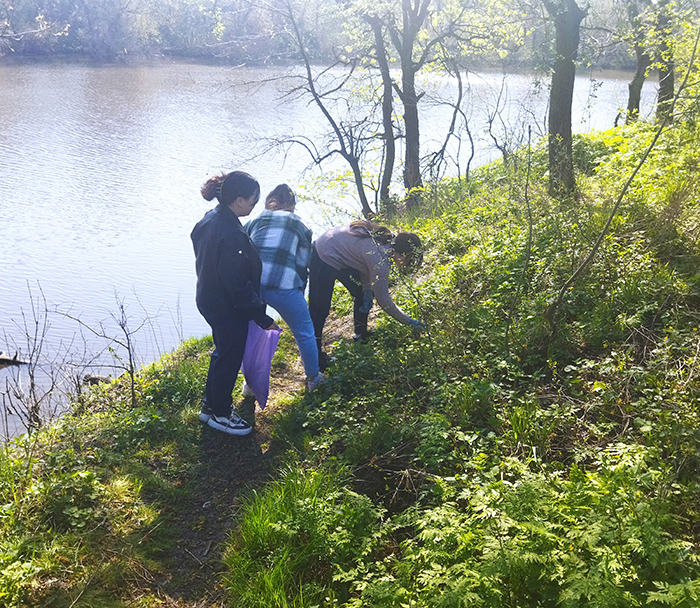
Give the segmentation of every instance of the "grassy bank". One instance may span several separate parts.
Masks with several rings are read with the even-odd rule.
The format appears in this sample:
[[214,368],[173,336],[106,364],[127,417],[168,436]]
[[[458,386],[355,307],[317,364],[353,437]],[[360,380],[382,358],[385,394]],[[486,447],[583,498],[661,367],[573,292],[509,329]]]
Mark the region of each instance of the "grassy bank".
[[698,574],[699,338],[697,132],[686,125],[666,134],[637,177],[590,267],[569,287],[555,312],[550,305],[597,240],[621,187],[650,142],[654,130],[645,125],[578,138],[575,146],[582,195],[568,202],[553,201],[546,195],[546,151],[541,148],[480,170],[469,184],[444,181],[413,226],[427,242],[426,269],[416,283],[397,280],[397,298],[408,313],[427,322],[430,330],[420,338],[383,316],[371,341],[365,345],[339,344],[333,352],[338,359],[310,409],[288,408],[277,425],[296,457],[279,479],[247,503],[244,518],[227,554],[228,582],[235,606],[442,606],[697,606],[700,602]]
[[[223,546],[239,515],[241,497],[274,475],[276,449],[270,440],[269,421],[258,412],[257,434],[234,441],[197,421],[212,344],[211,337],[186,341],[176,352],[141,370],[136,380],[137,407],[132,406],[130,381],[125,377],[113,383],[94,386],[80,401],[80,408],[32,437],[20,437],[3,451],[0,466],[1,517],[0,522],[0,605],[56,607],[191,606],[221,605],[223,590],[219,582]],[[290,349],[293,338],[285,331],[273,367],[273,396],[267,410],[282,406],[285,396],[301,389],[300,373]],[[255,403],[248,399],[239,405],[250,414]]]
[[[580,197],[564,203],[546,195],[546,150],[535,149],[479,170],[468,184],[446,180],[427,193],[420,217],[405,222],[426,241],[426,261],[417,276],[395,278],[395,298],[403,309],[430,326],[420,337],[381,313],[370,341],[354,344],[341,328],[327,382],[311,395],[303,393],[291,333],[286,331],[273,370],[273,404],[258,420],[254,437],[232,439],[200,426],[197,419],[211,340],[193,340],[139,375],[137,408],[119,383],[95,387],[83,410],[38,435],[7,447],[1,466],[0,602],[8,606],[365,606],[697,606],[700,602],[698,575],[700,415],[698,408],[700,343],[698,133],[683,124],[666,133],[633,184],[589,268],[569,288],[555,311],[550,305],[597,240],[621,186],[653,135],[650,127],[639,125],[576,139]],[[340,323],[350,311],[349,301],[339,288],[333,305]]]

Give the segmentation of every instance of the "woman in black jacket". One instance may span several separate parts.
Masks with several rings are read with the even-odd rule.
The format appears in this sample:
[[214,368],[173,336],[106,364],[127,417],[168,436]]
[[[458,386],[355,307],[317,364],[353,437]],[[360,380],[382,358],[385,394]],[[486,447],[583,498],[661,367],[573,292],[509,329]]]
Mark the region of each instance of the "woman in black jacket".
[[218,199],[218,205],[207,213],[196,225],[191,234],[195,253],[197,278],[196,301],[198,309],[212,329],[215,348],[211,356],[203,406],[198,418],[213,428],[232,435],[246,435],[251,432],[252,426],[241,418],[232,406],[232,393],[243,358],[250,320],[255,321],[261,328],[269,330],[277,327],[273,320],[265,314],[266,307],[260,298],[260,279],[262,264],[254,246],[245,232],[238,218],[249,215],[259,198],[260,190],[258,182],[250,175],[240,170],[210,178],[201,188],[202,197],[208,201]]

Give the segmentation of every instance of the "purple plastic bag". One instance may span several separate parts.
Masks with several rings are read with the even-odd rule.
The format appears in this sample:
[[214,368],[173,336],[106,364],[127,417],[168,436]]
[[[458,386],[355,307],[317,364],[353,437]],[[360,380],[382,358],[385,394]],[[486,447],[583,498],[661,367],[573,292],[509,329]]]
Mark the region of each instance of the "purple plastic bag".
[[250,320],[248,335],[241,370],[248,386],[253,392],[257,402],[261,409],[265,409],[269,393],[269,386],[271,366],[271,362],[278,344],[282,329],[265,330],[261,328],[254,322]]

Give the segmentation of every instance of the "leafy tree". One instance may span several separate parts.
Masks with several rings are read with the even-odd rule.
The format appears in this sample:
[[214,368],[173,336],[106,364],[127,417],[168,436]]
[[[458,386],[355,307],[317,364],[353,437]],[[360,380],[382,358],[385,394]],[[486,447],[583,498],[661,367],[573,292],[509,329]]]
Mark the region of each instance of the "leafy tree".
[[[383,29],[387,32],[389,45],[379,40],[375,46],[376,59],[380,67],[395,59],[400,68],[400,78],[392,80],[391,85],[403,107],[403,134],[405,151],[403,181],[410,205],[414,200],[412,190],[422,187],[420,122],[418,107],[423,94],[416,84],[416,76],[428,67],[439,69],[453,62],[463,54],[463,45],[476,39],[485,40],[489,37],[483,25],[484,18],[473,20],[474,12],[469,12],[468,2],[451,2],[439,3],[432,0],[402,0],[398,2],[375,3],[358,5],[366,21],[372,25],[375,40]],[[388,95],[389,86],[386,81],[391,73],[383,68],[384,96]],[[385,120],[385,134],[389,128]],[[450,66],[455,70],[455,63]]]
[[642,87],[651,69],[657,70],[659,87],[656,111],[657,122],[672,118],[669,111],[674,97],[676,87],[675,80],[678,48],[686,44],[683,40],[685,31],[693,28],[696,20],[697,10],[693,2],[671,2],[667,0],[654,1],[650,0],[625,0],[623,4],[628,17],[627,26],[621,25],[616,33],[620,39],[629,41],[632,46],[635,59],[635,74],[629,86],[629,96],[627,110],[627,122],[632,122],[638,119]]
[[658,72],[659,89],[656,116],[659,122],[669,117],[669,110],[675,92],[675,65],[673,48],[675,43],[677,24],[681,19],[676,5],[665,0],[655,3],[648,0],[626,0],[625,5],[629,23],[629,31],[619,33],[622,38],[629,37],[633,46],[635,61],[635,74],[629,85],[629,93],[627,109],[627,123],[637,120],[639,113],[642,87],[647,77],[650,68],[655,67]]
[[214,54],[218,49],[214,45],[220,42],[222,32],[221,17],[214,2],[209,2],[186,0],[154,0],[150,3],[148,14],[153,24],[154,36],[164,52],[172,54],[193,55]]
[[7,0],[0,0],[0,56],[6,51],[14,52],[30,43],[35,44],[39,41],[46,40],[52,34],[56,35],[60,34],[60,27],[50,22],[37,6],[21,2],[12,3]]
[[657,108],[657,118],[659,122],[671,117],[670,111],[674,96],[675,85],[674,78],[675,67],[671,41],[672,31],[672,3],[668,0],[660,0],[657,21],[657,28],[659,37],[658,58],[658,68],[659,88]]
[[[447,142],[455,135],[457,117],[466,122],[466,117],[460,107],[464,94],[461,77],[466,59],[506,53],[509,43],[522,39],[522,25],[519,17],[513,17],[504,2],[495,2],[486,4],[467,0],[449,0],[442,2],[431,0],[386,0],[382,2],[361,0],[354,3],[354,12],[360,18],[350,22],[348,29],[357,54],[366,58],[365,65],[367,70],[380,70],[383,89],[383,128],[382,137],[388,146],[393,146],[395,138],[403,139],[404,146],[403,184],[408,196],[408,206],[415,202],[414,192],[423,185],[422,171],[425,160],[421,154],[419,104],[424,95],[417,81],[418,74],[432,70],[453,75],[459,82],[458,101],[451,103],[453,117],[442,149],[431,155],[430,166],[444,162]],[[391,176],[393,151],[389,149],[385,160],[380,199],[385,200]],[[404,109],[401,118],[390,119],[394,96]],[[388,68],[393,64],[399,67],[398,73],[392,73]],[[367,45],[367,40],[373,40],[373,45]]]

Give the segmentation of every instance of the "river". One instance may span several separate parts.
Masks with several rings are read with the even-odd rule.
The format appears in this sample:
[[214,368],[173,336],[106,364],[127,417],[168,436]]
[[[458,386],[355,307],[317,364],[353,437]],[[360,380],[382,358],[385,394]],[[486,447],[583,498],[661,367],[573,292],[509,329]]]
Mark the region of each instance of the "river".
[[[182,339],[209,333],[194,304],[195,274],[189,233],[194,224],[212,205],[201,198],[199,188],[211,175],[235,168],[247,170],[260,180],[263,195],[283,180],[301,193],[310,192],[309,158],[300,149],[285,155],[270,152],[260,155],[262,141],[294,132],[317,138],[325,131],[323,117],[308,101],[282,97],[281,70],[273,68],[253,69],[164,62],[152,65],[99,67],[73,64],[0,63],[0,349],[26,358],[39,338],[43,366],[68,359],[78,367],[110,343],[96,333],[123,339],[125,329],[134,335],[137,360],[143,364],[174,348]],[[618,108],[625,105],[628,74],[579,75],[575,84],[574,131],[611,128]],[[546,89],[533,96],[533,76],[509,75],[500,118],[520,133],[532,122],[535,133],[543,133],[547,102]],[[474,166],[498,156],[485,130],[487,112],[502,89],[503,76],[495,73],[470,75],[468,113],[477,148]],[[438,103],[436,94],[454,89],[454,83],[433,77],[423,83],[427,91],[423,112],[424,152],[440,143],[450,117],[450,109]],[[327,211],[303,196],[297,210],[317,233],[330,223]],[[657,87],[648,82],[644,91],[645,113],[651,109]],[[0,395],[11,370],[0,370]],[[110,354],[99,361],[114,363]]]

